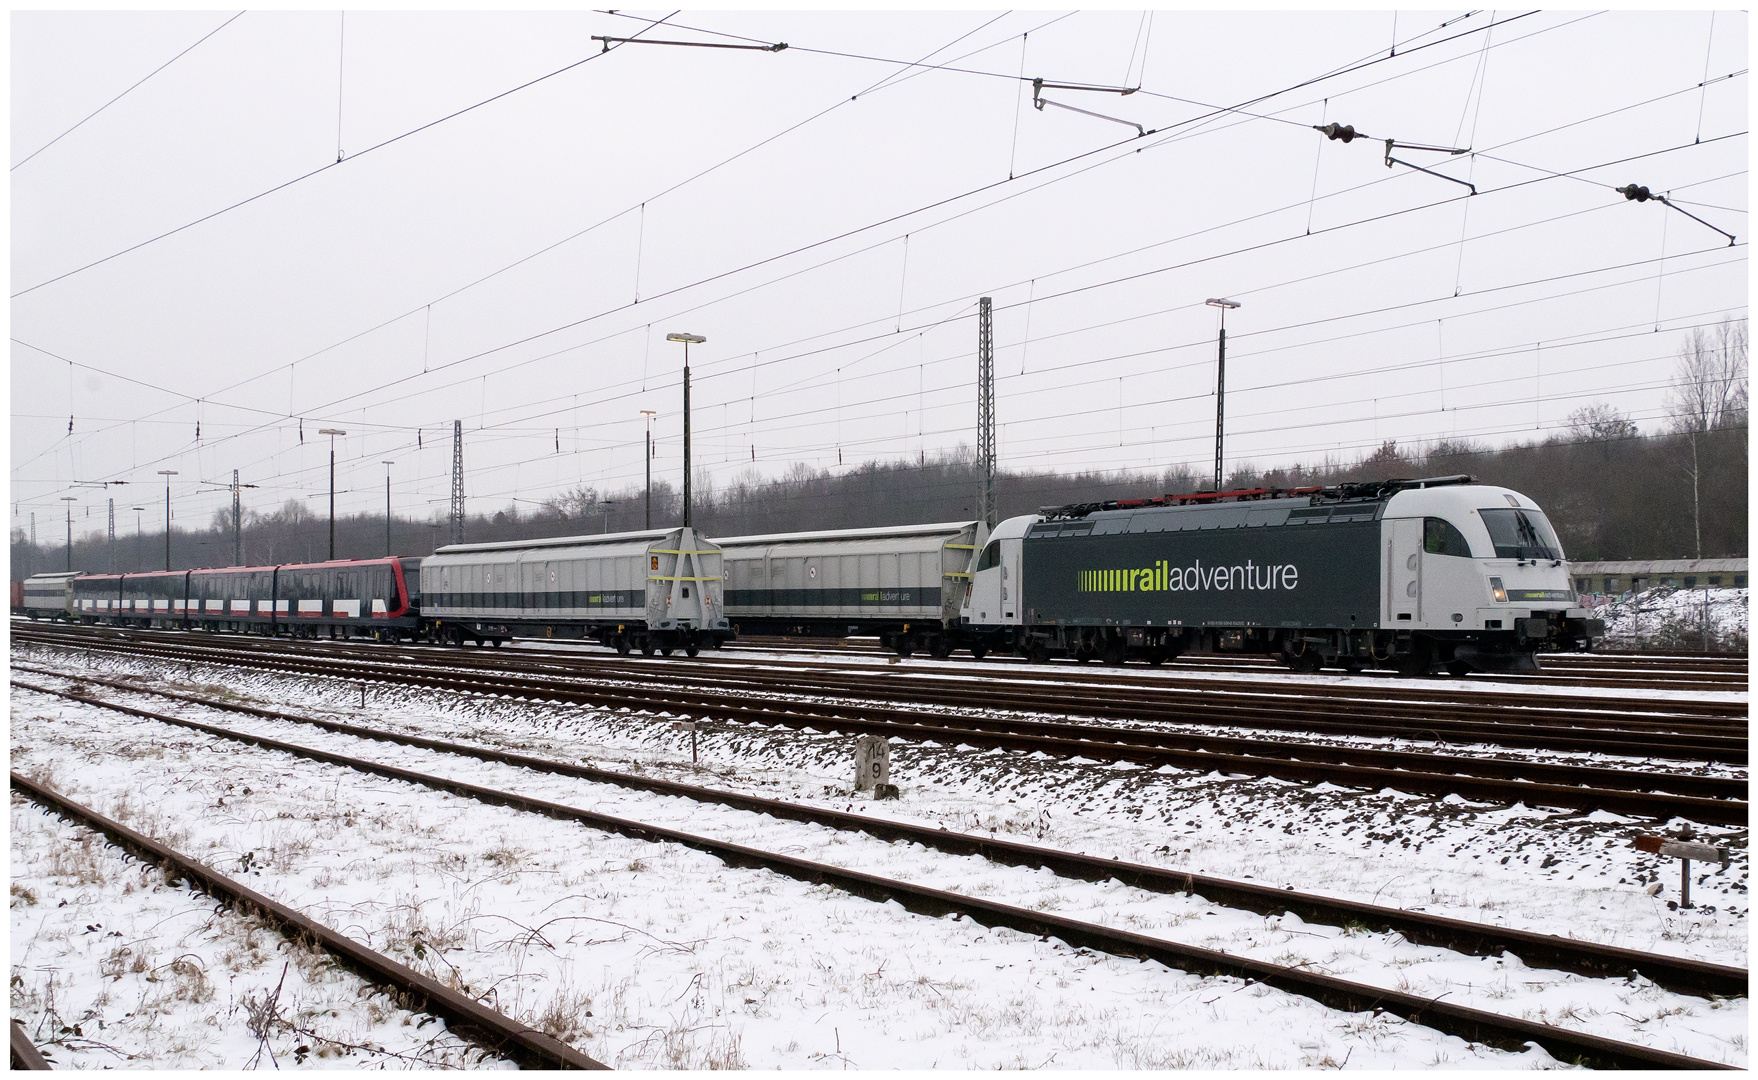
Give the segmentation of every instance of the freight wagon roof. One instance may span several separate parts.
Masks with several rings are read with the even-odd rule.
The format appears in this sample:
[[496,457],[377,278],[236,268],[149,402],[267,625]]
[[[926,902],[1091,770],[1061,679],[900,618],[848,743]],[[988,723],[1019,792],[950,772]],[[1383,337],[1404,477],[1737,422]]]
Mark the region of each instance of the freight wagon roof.
[[465,544],[446,545],[435,550],[435,556],[483,552],[514,551],[537,548],[576,546],[592,546],[610,543],[620,543],[642,540],[651,541],[666,538],[678,530],[674,528],[631,532],[610,533]]
[[942,535],[951,536],[973,527],[976,523],[971,521],[839,530],[828,530],[718,538],[715,542],[726,552],[738,547],[834,541],[874,540]]

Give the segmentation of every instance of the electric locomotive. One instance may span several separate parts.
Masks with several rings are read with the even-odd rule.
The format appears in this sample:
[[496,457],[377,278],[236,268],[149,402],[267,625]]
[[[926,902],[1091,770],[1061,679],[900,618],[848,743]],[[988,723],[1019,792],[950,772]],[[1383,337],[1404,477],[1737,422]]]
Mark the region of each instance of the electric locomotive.
[[961,612],[963,638],[974,654],[1006,650],[1037,661],[1060,655],[1119,664],[1138,658],[1156,664],[1186,652],[1268,653],[1296,670],[1385,666],[1411,676],[1444,666],[1449,672],[1535,670],[1539,651],[1587,651],[1605,629],[1578,604],[1558,538],[1540,507],[1521,493],[1454,476],[1294,489],[1262,489],[1064,506],[1001,522],[975,560]]

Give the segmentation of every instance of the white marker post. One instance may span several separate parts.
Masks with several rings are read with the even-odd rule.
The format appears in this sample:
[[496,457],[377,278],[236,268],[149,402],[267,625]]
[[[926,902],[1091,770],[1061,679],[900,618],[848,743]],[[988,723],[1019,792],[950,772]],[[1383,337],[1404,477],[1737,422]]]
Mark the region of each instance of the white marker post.
[[1690,898],[1690,860],[1719,862],[1724,869],[1731,863],[1727,847],[1699,843],[1691,839],[1695,834],[1686,826],[1678,837],[1661,836],[1644,834],[1634,838],[1633,844],[1638,850],[1681,859],[1681,895],[1679,906],[1681,910],[1693,908]]
[[855,791],[873,790],[877,799],[896,798],[898,793],[896,787],[890,783],[889,770],[889,741],[883,737],[873,736],[863,736],[857,741]]

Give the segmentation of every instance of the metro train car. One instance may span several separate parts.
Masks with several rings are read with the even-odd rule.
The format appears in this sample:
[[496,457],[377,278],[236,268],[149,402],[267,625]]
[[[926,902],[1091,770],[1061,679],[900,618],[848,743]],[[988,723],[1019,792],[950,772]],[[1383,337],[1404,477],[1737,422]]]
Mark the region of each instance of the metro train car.
[[1262,489],[1058,507],[1001,522],[982,549],[960,611],[964,638],[974,653],[1006,650],[1038,661],[1061,655],[1120,664],[1135,658],[1157,664],[1186,652],[1256,653],[1274,655],[1296,670],[1385,666],[1412,676],[1442,665],[1450,672],[1535,670],[1538,651],[1587,651],[1605,628],[1576,602],[1560,543],[1540,507],[1521,493],[1452,476],[1284,490]]
[[120,575],[84,575],[73,579],[72,613],[79,621],[122,625],[171,626],[297,636],[368,637],[383,640],[414,638],[419,627],[419,558],[391,558],[257,567],[235,567]]
[[625,655],[632,650],[669,656],[677,648],[694,657],[702,647],[715,648],[733,636],[723,602],[722,549],[688,527],[662,530],[445,546],[422,561],[426,587],[422,617],[425,630],[434,640],[498,645],[516,635],[597,640]]
[[718,540],[725,555],[727,611],[738,633],[830,637],[863,634],[877,635],[885,647],[909,657],[917,648],[943,658],[950,655],[957,641],[959,607],[973,554],[987,537],[981,523],[968,521],[904,526],[748,536]]
[[82,571],[36,574],[24,580],[20,606],[24,614],[33,620],[43,618],[61,620],[73,618],[73,581],[82,576]]

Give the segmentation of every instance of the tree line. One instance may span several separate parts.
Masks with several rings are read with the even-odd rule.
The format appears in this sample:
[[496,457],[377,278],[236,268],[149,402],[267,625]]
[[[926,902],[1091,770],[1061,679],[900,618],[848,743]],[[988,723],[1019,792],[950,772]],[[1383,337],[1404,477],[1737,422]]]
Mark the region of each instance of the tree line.
[[[1664,424],[1649,433],[1606,403],[1576,409],[1565,428],[1541,439],[1496,447],[1469,440],[1441,440],[1418,448],[1387,441],[1369,454],[1266,469],[1243,464],[1225,480],[1227,489],[1287,488],[1395,478],[1464,474],[1526,493],[1547,511],[1571,560],[1745,557],[1747,549],[1747,323],[1730,320],[1710,331],[1696,330],[1680,349]],[[751,470],[722,486],[700,472],[693,491],[692,524],[710,537],[968,520],[981,512],[980,470],[973,451],[962,447],[948,453],[830,470],[797,463],[783,475],[765,478]],[[466,543],[640,530],[647,520],[647,496],[640,484],[609,491],[582,484],[529,510],[515,505],[466,519]],[[1208,489],[1211,481],[1183,466],[1158,472],[1000,471],[995,483],[1000,518],[1070,503],[1140,498]],[[53,538],[33,544],[22,529],[13,529],[12,579],[71,567],[90,572],[135,572],[165,568],[164,531],[133,535],[124,528],[113,545],[100,537],[76,537],[70,550]],[[329,523],[299,499],[268,512],[246,511],[239,532],[245,565],[323,560],[329,551]],[[227,506],[203,529],[171,530],[171,568],[234,565],[234,522]],[[350,514],[335,520],[336,555],[341,558],[374,558],[387,553],[385,514]],[[392,517],[388,544],[395,555],[425,555],[450,541],[450,521],[439,512],[428,520]],[[681,521],[681,495],[669,480],[655,479],[651,494],[652,525],[667,528]]]

